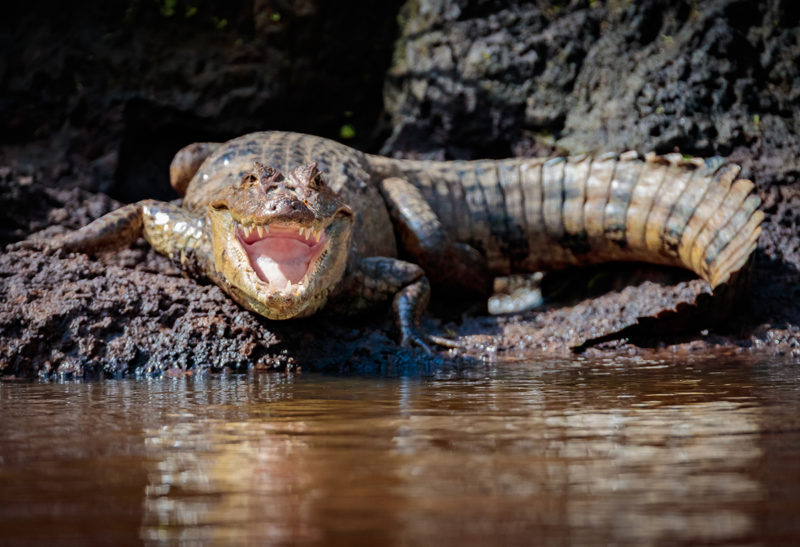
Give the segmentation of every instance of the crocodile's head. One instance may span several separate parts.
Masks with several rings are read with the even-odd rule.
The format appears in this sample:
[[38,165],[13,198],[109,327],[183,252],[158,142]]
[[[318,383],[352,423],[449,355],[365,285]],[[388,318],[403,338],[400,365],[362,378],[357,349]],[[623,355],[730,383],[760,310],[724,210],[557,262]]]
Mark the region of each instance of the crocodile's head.
[[324,305],[329,291],[341,278],[345,269],[355,215],[339,194],[327,186],[315,164],[298,167],[286,176],[275,169],[255,161],[253,168],[236,183],[225,188],[209,202],[208,217],[211,228],[214,264],[220,283],[235,300],[248,309],[271,319],[284,319],[309,315]]

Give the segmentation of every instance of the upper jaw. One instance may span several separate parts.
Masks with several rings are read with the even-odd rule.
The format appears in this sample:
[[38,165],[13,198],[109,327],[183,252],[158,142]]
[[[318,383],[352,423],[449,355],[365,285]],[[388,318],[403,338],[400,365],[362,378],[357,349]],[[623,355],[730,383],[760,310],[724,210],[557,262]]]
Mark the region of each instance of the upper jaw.
[[325,227],[303,226],[296,226],[291,224],[285,223],[262,224],[242,223],[234,221],[234,228],[239,241],[246,244],[251,244],[269,237],[278,237],[295,239],[309,245],[316,245],[326,238]]

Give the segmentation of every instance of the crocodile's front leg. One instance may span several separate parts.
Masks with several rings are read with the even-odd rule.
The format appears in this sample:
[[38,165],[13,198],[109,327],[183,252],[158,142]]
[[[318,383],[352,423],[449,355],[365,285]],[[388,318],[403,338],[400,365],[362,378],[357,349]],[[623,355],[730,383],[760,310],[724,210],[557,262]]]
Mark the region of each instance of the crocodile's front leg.
[[402,178],[390,177],[381,181],[380,188],[404,251],[417,263],[421,265],[426,274],[437,287],[453,288],[462,293],[466,292],[479,297],[488,297],[491,292],[491,280],[486,259],[481,253],[469,245],[453,242],[447,234],[436,214],[417,188]]
[[143,200],[117,209],[99,218],[79,229],[48,240],[31,240],[21,242],[21,246],[70,252],[80,252],[89,253],[123,247],[129,245],[142,235],[156,251],[169,257],[193,275],[208,275],[212,257],[209,240],[205,231],[204,220],[173,204],[154,200]]
[[336,314],[354,314],[374,308],[392,299],[395,323],[400,335],[401,344],[405,346],[416,346],[430,353],[429,341],[444,345],[453,345],[442,339],[424,335],[419,329],[419,319],[427,306],[430,293],[430,285],[421,267],[415,264],[394,258],[386,257],[368,257],[355,260],[348,268],[343,278],[329,298],[326,310]]

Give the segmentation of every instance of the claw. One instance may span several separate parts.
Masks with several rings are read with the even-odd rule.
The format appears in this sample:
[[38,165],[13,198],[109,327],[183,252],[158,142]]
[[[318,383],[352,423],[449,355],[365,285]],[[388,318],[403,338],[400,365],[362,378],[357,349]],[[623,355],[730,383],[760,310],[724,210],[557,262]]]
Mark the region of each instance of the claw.
[[33,239],[26,239],[6,245],[5,250],[8,252],[23,250],[31,250],[48,253],[52,252],[52,247],[45,241]]
[[35,237],[15,242],[6,246],[5,250],[9,252],[13,251],[26,250],[36,251],[48,256],[54,256],[59,258],[63,258],[71,253],[76,252],[79,248],[74,240],[70,239],[70,235],[76,232],[67,232],[67,233],[55,235],[44,239]]
[[460,341],[455,340],[434,335],[428,335],[427,340],[432,343],[449,349],[461,348],[463,345]]
[[463,348],[463,344],[456,340],[435,335],[424,334],[416,328],[407,328],[403,330],[401,337],[401,345],[405,347],[414,347],[424,350],[428,355],[433,353],[432,346],[437,346],[449,349]]
[[415,347],[420,349],[430,356],[433,352],[427,343],[424,336],[416,329],[408,329],[403,332],[401,339],[401,345],[405,347]]

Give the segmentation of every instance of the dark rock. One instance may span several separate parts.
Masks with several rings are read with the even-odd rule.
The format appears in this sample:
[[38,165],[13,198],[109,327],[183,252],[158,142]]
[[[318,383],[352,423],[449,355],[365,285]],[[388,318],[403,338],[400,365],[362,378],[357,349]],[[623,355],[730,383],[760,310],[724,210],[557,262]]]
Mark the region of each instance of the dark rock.
[[0,165],[34,164],[52,183],[105,192],[122,201],[174,197],[166,182],[167,168],[175,150],[197,140],[225,140],[256,129],[289,129],[338,138],[344,125],[352,126],[356,135],[349,141],[361,147],[377,147],[375,124],[381,112],[380,90],[390,57],[400,0],[376,3],[365,0],[281,2],[258,0],[231,2],[82,2],[81,9],[59,2],[36,0],[11,5],[0,22],[0,41],[2,45],[0,109]]
[[386,106],[393,119],[393,134],[384,148],[389,153],[467,158],[507,156],[513,151],[558,147],[571,153],[631,150],[733,156],[761,181],[796,180],[800,163],[800,115],[795,107],[800,91],[800,22],[797,9],[786,2],[723,0],[695,3],[654,0],[630,3],[571,2],[567,3],[473,2],[466,0],[414,0],[403,6],[401,35],[395,47],[395,60],[387,79]]

